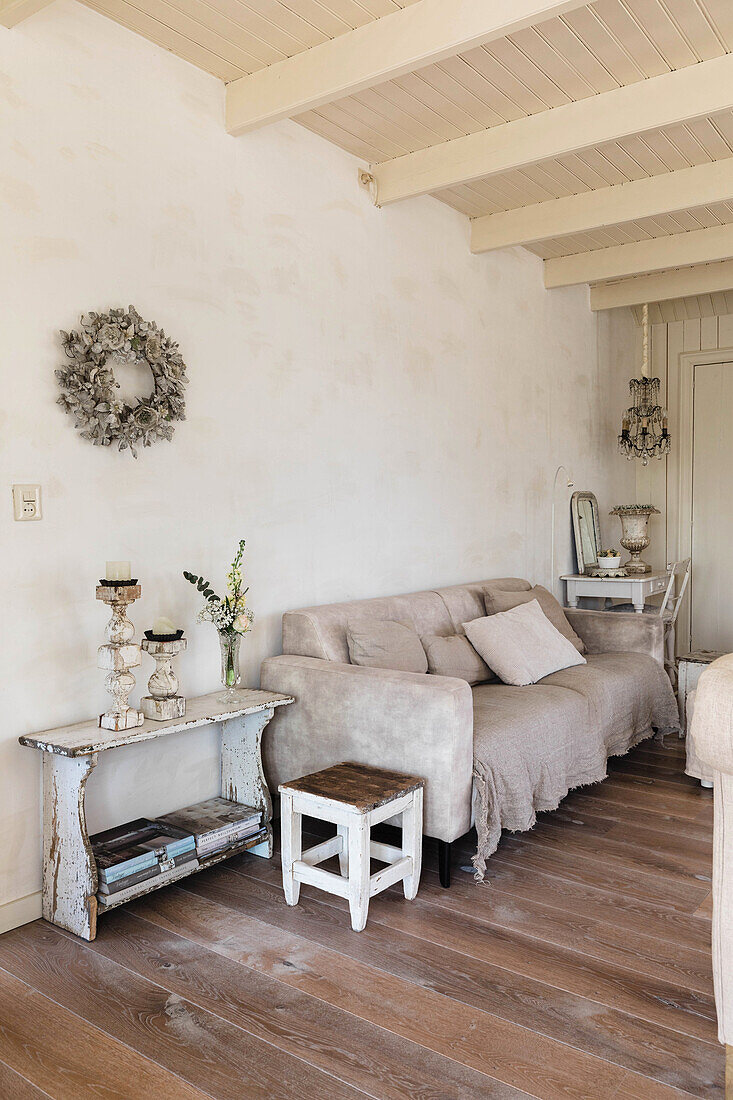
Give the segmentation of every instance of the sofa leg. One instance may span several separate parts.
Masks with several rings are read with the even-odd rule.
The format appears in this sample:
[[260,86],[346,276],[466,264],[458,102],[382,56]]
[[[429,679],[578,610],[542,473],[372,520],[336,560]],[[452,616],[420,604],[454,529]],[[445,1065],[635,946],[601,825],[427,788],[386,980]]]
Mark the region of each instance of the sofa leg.
[[451,881],[451,843],[438,840],[438,851],[439,873],[440,883],[443,888],[449,888]]

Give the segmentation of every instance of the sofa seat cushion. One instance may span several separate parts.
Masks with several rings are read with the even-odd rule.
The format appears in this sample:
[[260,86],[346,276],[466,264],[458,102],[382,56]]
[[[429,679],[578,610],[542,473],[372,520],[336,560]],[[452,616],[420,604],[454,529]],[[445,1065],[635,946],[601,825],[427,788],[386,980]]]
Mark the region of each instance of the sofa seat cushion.
[[497,849],[502,829],[521,832],[534,826],[537,812],[554,809],[572,788],[601,781],[607,776],[607,756],[623,753],[656,730],[666,732],[679,728],[675,697],[663,668],[652,658],[640,653],[616,652],[587,656],[587,664],[574,666],[552,674],[532,686],[516,687],[500,684],[481,684],[472,689],[474,704],[474,773],[473,813],[479,842],[473,861],[479,880],[484,874],[487,858]]
[[567,668],[551,674],[539,682],[543,685],[565,688],[581,694],[589,703],[591,724],[602,736],[608,756],[624,753],[630,748],[629,731],[635,730],[639,740],[648,734],[653,726],[662,733],[679,730],[679,720],[677,703],[668,677],[663,668],[650,656],[636,652],[612,652],[599,654],[589,654],[585,665]]
[[582,694],[565,688],[539,684],[522,687],[499,684],[481,684],[473,688],[474,710],[474,819],[478,835],[478,850],[473,862],[480,878],[483,874],[486,859],[497,848],[502,830],[524,831],[534,826],[537,812],[555,808],[571,787],[601,779],[605,776],[606,751],[601,733],[590,728],[588,701]]

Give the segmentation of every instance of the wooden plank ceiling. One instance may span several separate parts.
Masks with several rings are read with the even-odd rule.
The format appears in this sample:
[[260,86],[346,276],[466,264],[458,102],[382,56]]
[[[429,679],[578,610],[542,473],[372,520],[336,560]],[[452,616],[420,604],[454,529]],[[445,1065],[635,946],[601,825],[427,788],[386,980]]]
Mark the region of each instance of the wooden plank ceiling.
[[[629,276],[673,271],[669,298],[687,293],[679,269],[733,258],[733,218],[733,68],[723,69],[733,49],[733,0],[598,0],[583,5],[555,2],[559,17],[545,18],[553,4],[521,0],[483,0],[511,22],[517,8],[537,10],[537,20],[525,19],[523,28],[485,42],[384,81],[379,58],[374,57],[374,79],[353,94],[338,95],[296,116],[296,121],[370,165],[389,202],[393,165],[408,172],[407,194],[423,193],[413,179],[454,180],[450,186],[423,189],[472,219],[533,207],[509,220],[508,241],[523,244],[549,263],[548,285],[632,283]],[[446,9],[458,24],[470,0],[80,0],[87,5],[234,86],[245,97],[250,93],[246,77],[279,64],[277,81],[301,80],[287,69],[287,61],[333,40],[342,50],[352,43],[355,30],[385,19],[397,36],[400,9]],[[476,168],[451,172],[453,150],[462,158],[467,143],[446,144],[494,130],[510,150],[523,141],[533,150],[531,131],[520,140],[518,128],[496,129],[544,113],[566,141],[539,147],[536,162],[524,155],[519,166],[501,170],[512,158],[497,159],[498,168],[474,179]],[[595,214],[574,202],[555,208],[551,202],[614,187],[599,197]],[[612,118],[606,127],[576,107],[551,117],[547,112],[597,98],[598,118]],[[663,202],[653,183],[627,191],[618,185],[667,176],[667,197]],[[441,162],[438,174],[410,155],[435,147]],[[693,69],[694,95],[680,83],[669,84],[659,78]],[[705,288],[722,293],[733,288],[729,264],[718,264],[722,284]],[[723,161],[717,176],[687,175],[684,170]],[[646,95],[651,107],[640,114],[640,132],[634,132],[633,103]],[[481,251],[493,246],[494,223],[488,222]],[[675,94],[683,106],[664,114]],[[663,280],[656,278],[655,291],[667,297]],[[644,244],[665,237],[670,248]],[[612,93],[634,86],[624,99]],[[571,263],[551,264],[565,257],[576,257]]]

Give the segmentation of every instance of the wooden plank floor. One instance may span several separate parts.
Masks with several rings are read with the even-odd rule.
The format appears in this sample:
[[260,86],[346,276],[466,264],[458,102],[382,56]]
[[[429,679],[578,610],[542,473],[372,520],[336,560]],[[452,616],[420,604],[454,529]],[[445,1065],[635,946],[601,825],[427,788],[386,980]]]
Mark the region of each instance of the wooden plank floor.
[[345,901],[303,886],[299,907],[289,909],[283,901],[278,862],[243,855],[105,916],[91,945],[39,921],[0,936],[0,1098],[67,1097],[170,1098],[393,1098],[403,1100],[540,1097],[544,1100],[661,1100],[668,1097],[723,1097],[724,1056],[716,1038],[709,941],[712,796],[683,774],[683,742],[669,737],[665,746],[648,743],[612,763],[605,783],[576,791],[530,833],[506,835],[490,862],[485,885],[476,885],[468,871],[472,838],[459,845],[452,888],[440,889],[430,844],[418,899],[407,903],[395,887],[372,901],[366,931],[352,933]]

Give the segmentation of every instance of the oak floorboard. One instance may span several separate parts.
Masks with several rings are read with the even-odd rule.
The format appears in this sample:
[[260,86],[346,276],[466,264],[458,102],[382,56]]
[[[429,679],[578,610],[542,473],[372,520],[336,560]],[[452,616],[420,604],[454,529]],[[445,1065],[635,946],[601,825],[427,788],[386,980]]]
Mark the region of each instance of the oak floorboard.
[[658,828],[652,828],[627,821],[619,821],[598,816],[582,809],[566,810],[562,807],[555,811],[538,814],[538,824],[564,830],[566,834],[586,837],[602,837],[624,845],[636,852],[640,847],[672,858],[683,857],[689,866],[697,870],[711,865],[713,845],[711,840],[693,838]]
[[[57,1100],[77,1100],[84,1096],[101,1096],[123,1100],[148,1100],[152,1095],[158,1100],[204,1100],[205,1094],[87,1022],[10,973],[0,969],[0,1060],[14,1077],[4,1077],[20,1090],[24,1079],[31,1091],[26,1090],[28,1096],[48,1095]],[[15,1100],[23,1096],[23,1091],[0,1093],[5,1098]],[[0,1071],[0,1085],[5,1081]]]
[[[569,851],[562,846],[526,842],[528,834],[510,834],[503,837],[497,852],[502,858],[510,854],[521,861],[526,869],[532,868],[585,884],[598,886],[610,892],[618,892],[632,898],[651,902],[679,913],[690,914],[697,908],[710,888],[709,883],[692,884],[686,881],[672,882],[658,875],[635,873],[630,869],[578,851]],[[464,856],[470,858],[473,849],[458,847]]]
[[679,883],[703,884],[703,894],[712,882],[712,851],[701,858],[699,853],[690,854],[684,851],[682,844],[677,854],[655,847],[651,848],[642,844],[631,844],[624,839],[610,836],[587,836],[582,829],[569,830],[543,821],[521,836],[522,842],[584,855],[633,873],[650,874],[667,881],[672,885]]
[[42,1090],[4,1063],[0,1060],[0,1097],[11,1098],[15,1100],[47,1100],[50,1094]]
[[643,751],[666,757],[678,755],[684,756],[685,752],[685,739],[677,734],[669,734],[660,740],[655,737],[646,739],[631,751],[635,752],[639,751]]
[[[515,1012],[518,993],[524,1002],[526,1023],[534,1017],[536,1031],[543,1011],[557,1016],[556,1002],[574,1007],[574,1019],[566,1037],[579,1025],[582,1031],[586,1020],[578,1018],[578,997],[593,1025],[603,1021],[616,1008],[619,1014],[602,1038],[616,1044],[619,1062],[625,1057],[625,1041],[618,1042],[617,1028],[633,1034],[640,1021],[657,1027],[666,1038],[667,1059],[660,1059],[659,1073],[665,1074],[670,1064],[669,1053],[675,1049],[673,1072],[684,1073],[689,1092],[701,1073],[707,1082],[709,1052],[715,1040],[712,1000],[704,995],[637,978],[630,972],[612,968],[586,957],[482,929],[481,958],[471,956],[446,944],[444,934],[439,943],[386,924],[385,910],[375,897],[366,932],[354,938],[340,899],[303,889],[297,908],[282,908],[279,888],[259,878],[261,869],[251,864],[243,868],[189,880],[191,890],[343,952],[470,1005],[499,1015],[502,996],[506,1005],[500,1013]],[[681,1049],[693,1051],[692,1069],[683,1070]],[[534,990],[531,1015],[527,1015],[528,990]],[[452,923],[448,914],[443,931]],[[634,1027],[624,1027],[623,1019]]]
[[[383,1024],[367,1023],[347,1010],[349,999],[371,974],[364,968],[352,990],[344,989],[341,1008],[327,1003],[319,988],[327,979],[319,979],[314,997],[279,979],[281,972],[304,966],[327,975],[341,960],[308,956],[308,944],[283,943],[281,934],[261,924],[250,935],[246,956],[231,966],[232,953],[225,956],[153,919],[156,903],[175,912],[181,910],[181,899],[154,895],[139,913],[118,913],[89,948],[177,994],[286,1052],[302,1058],[367,1095],[392,1100],[409,1100],[431,1095],[425,1080],[440,1080],[442,1095],[453,1098],[494,1096],[513,1098],[527,1095],[517,1089],[506,1087],[485,1072],[485,1064],[468,1068],[385,1030]],[[522,1076],[517,1064],[527,1057],[520,1040],[527,1037],[518,1033],[505,1068],[515,1077]],[[548,1083],[536,1066],[546,1058],[548,1051],[537,1049],[537,1063],[527,1063],[524,1076],[531,1082]],[[248,965],[250,957],[259,953],[270,961],[269,967]],[[231,943],[234,924],[220,930]],[[186,897],[183,908],[191,907],[191,899]],[[412,990],[402,991],[409,998]]]
[[[542,985],[530,979],[516,978],[489,964],[481,972],[485,981],[470,986],[461,977],[460,958],[453,972],[459,974],[449,986],[443,973],[452,974],[450,954],[445,972],[435,960],[442,956],[428,945],[423,949],[426,964],[418,970],[418,981],[410,981],[420,963],[413,960],[418,948],[407,939],[402,946],[402,967],[379,964],[394,937],[378,927],[363,934],[308,939],[301,921],[294,921],[297,931],[267,922],[267,940],[263,943],[264,907],[258,906],[258,917],[249,916],[230,894],[234,907],[212,899],[206,882],[187,905],[167,901],[161,892],[136,908],[147,919],[160,922],[228,957],[275,974],[279,979],[318,996],[454,1058],[500,1073],[501,1060],[507,1058],[514,1074],[530,1059],[535,1082],[542,1066],[548,1077],[536,1094],[546,1097],[551,1079],[557,1080],[572,1064],[577,1072],[576,1048],[642,1073],[648,1071],[677,1082],[684,1080],[716,1086],[710,1067],[710,1046]],[[520,1055],[513,1052],[514,1032],[501,1024],[513,1020],[526,1030]],[[557,1039],[538,1061],[532,1031]],[[606,1096],[611,1083],[605,1073],[598,1081],[598,1098]],[[567,1096],[586,1088],[586,1078],[573,1078]],[[682,1060],[688,1067],[684,1074],[675,1066]],[[293,966],[282,967],[282,958],[293,959]],[[243,886],[231,880],[238,896]]]
[[[692,1037],[714,1042],[716,1019],[712,988],[702,992],[648,976],[641,980],[636,970],[614,964],[512,929],[490,925],[474,915],[464,914],[459,922],[451,912],[419,897],[415,902],[406,902],[400,891],[389,891],[370,899],[369,919],[391,929],[457,952],[481,964],[486,958],[507,970],[539,978],[544,983],[600,1001],[610,1007],[615,1005],[637,1016],[680,1030]],[[232,869],[243,875],[253,876],[280,891],[274,866],[251,862]],[[348,912],[346,900],[311,888],[305,891],[309,900]],[[676,1010],[673,1023],[662,1018],[673,1004]]]
[[608,911],[603,920],[585,917],[576,911],[554,908],[538,900],[528,902],[514,897],[494,885],[479,907],[476,903],[474,882],[462,876],[453,881],[450,890],[444,890],[439,883],[437,873],[429,870],[423,874],[420,892],[421,898],[462,917],[477,918],[485,922],[605,960],[638,973],[712,995],[712,970],[709,950],[697,950],[677,941],[659,940],[639,931],[631,941],[626,929],[620,928],[610,920]]
[[696,791],[699,787],[699,781],[684,772],[684,758],[677,764],[654,763],[650,760],[641,761],[637,755],[630,757],[620,757],[608,759],[608,773],[632,775],[643,779],[662,780],[682,788]]
[[[691,915],[678,913],[658,904],[605,889],[534,868],[526,869],[521,854],[498,851],[488,861],[486,881],[506,894],[551,905],[556,908],[603,921],[613,921],[617,927],[635,935],[645,935],[659,940],[662,945],[673,943],[682,943],[710,955],[710,936]],[[474,887],[473,878],[454,870],[457,883],[467,881],[469,890]]]
[[638,805],[629,807],[617,802],[611,802],[593,797],[594,786],[573,791],[561,804],[559,809],[569,815],[576,809],[615,821],[620,827],[637,825],[657,831],[661,830],[673,835],[711,842],[712,833],[711,822],[698,822],[693,819],[658,813]]
[[455,842],[451,891],[438,887],[435,841],[426,837],[423,877],[417,899],[407,903],[397,886],[372,900],[365,932],[355,934],[344,901],[304,886],[296,908],[284,903],[279,862],[241,855],[104,917],[92,945],[39,921],[0,936],[0,1100],[78,1100],[84,1097],[169,1100],[295,1100],[413,1100],[519,1100],[683,1100],[691,1096],[723,1100],[724,1052],[717,1039],[710,985],[712,797],[682,779],[685,743],[669,737],[665,746],[649,741],[609,764],[608,780],[573,792],[529,834],[505,834],[480,886],[469,867],[476,834]]
[[654,790],[654,797],[652,798],[653,781],[640,780],[633,777],[617,773],[608,776],[605,780],[588,788],[596,798],[643,809],[660,814],[668,814],[693,821],[702,820],[712,820],[712,801],[709,797],[709,792],[701,787],[696,790],[678,793],[676,788],[671,791]]
[[[95,1026],[217,1100],[277,1098],[281,1100],[321,1100],[325,1095],[346,1100],[362,1100],[365,1094],[339,1082],[301,1060],[277,1051],[269,1044],[250,1035],[169,990],[136,975],[42,921],[0,936],[0,967]],[[93,1073],[96,1068],[94,1058],[89,1064]],[[155,1095],[157,1089],[151,1088],[146,1095]]]

